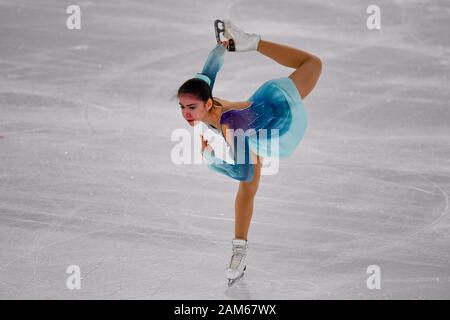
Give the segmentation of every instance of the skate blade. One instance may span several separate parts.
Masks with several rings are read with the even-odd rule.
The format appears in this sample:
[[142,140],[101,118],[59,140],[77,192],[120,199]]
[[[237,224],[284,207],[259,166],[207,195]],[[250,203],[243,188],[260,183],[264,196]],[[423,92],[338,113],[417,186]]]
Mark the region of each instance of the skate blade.
[[[217,18],[214,22],[214,26],[216,38],[217,42],[221,44],[222,40],[220,36],[220,33],[222,33],[223,37],[226,39],[224,35],[225,29],[225,25],[223,21],[218,19]],[[227,50],[231,52],[232,52],[236,51],[236,47],[233,39],[227,39],[228,41],[228,45]],[[222,24],[222,28],[220,28],[219,24]]]
[[[217,18],[214,22],[214,26],[216,38],[217,42],[221,42],[222,41],[220,37],[220,33],[222,33],[223,36],[225,31],[225,26],[223,21],[218,19]],[[222,28],[220,28],[219,24],[222,24]]]
[[229,279],[228,281],[228,285],[229,289],[231,287],[240,281],[244,276],[244,274],[241,275],[235,279]]

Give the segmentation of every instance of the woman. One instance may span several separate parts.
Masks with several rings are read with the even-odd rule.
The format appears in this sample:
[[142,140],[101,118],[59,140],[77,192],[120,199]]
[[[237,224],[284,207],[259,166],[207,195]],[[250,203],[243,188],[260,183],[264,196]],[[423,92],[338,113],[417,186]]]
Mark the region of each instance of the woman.
[[[227,40],[222,41],[219,35],[217,45],[210,53],[202,71],[196,77],[185,82],[178,90],[178,97],[183,116],[192,127],[199,120],[223,136],[232,151],[234,163],[230,164],[215,157],[212,148],[202,136],[202,152],[210,169],[240,181],[235,202],[235,237],[232,241],[232,256],[225,273],[230,285],[244,274],[246,268],[247,246],[247,237],[253,210],[254,199],[259,185],[263,157],[285,157],[291,155],[304,135],[307,121],[302,100],[312,91],[321,73],[322,65],[321,60],[316,56],[301,50],[263,40],[260,35],[245,33],[229,20],[215,20],[223,23],[224,29],[220,30]],[[232,51],[256,51],[274,60],[284,66],[296,69],[290,76],[266,81],[247,101],[233,102],[213,97],[212,91],[216,76],[223,64],[225,50]]]

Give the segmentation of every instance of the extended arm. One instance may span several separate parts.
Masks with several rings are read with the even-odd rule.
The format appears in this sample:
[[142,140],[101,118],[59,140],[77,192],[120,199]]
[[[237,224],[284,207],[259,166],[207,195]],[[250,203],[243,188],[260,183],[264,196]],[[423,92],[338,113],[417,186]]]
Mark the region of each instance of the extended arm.
[[[241,181],[252,181],[254,176],[254,168],[251,162],[249,154],[250,150],[247,139],[245,141],[245,150],[241,150],[237,152],[244,152],[241,157],[237,157],[237,153],[234,153],[233,157],[234,159],[234,164],[228,163],[214,156],[214,152],[207,149],[204,150],[203,155],[208,163],[208,167],[212,170],[228,176],[234,179]],[[237,159],[245,159],[244,163],[239,163]]]
[[203,69],[201,73],[209,78],[211,82],[210,86],[212,91],[214,85],[215,79],[218,72],[221,68],[223,64],[224,60],[224,54],[226,50],[226,49],[223,45],[219,44],[217,44],[209,54],[205,63]]

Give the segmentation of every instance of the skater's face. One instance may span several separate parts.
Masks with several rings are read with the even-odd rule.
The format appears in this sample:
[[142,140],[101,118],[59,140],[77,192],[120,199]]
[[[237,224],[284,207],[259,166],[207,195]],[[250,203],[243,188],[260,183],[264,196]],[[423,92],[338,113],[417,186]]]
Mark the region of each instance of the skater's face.
[[208,112],[207,103],[199,99],[192,95],[188,94],[183,94],[179,96],[179,102],[183,118],[188,122],[190,126],[193,126],[204,119]]

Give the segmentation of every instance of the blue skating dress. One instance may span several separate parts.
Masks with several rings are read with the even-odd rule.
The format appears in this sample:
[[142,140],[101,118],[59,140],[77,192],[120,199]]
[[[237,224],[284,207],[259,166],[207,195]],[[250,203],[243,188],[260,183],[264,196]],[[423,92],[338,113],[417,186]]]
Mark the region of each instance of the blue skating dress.
[[[307,123],[307,117],[302,100],[294,83],[290,78],[284,77],[267,81],[260,86],[248,100],[252,104],[244,109],[226,111],[221,114],[220,124],[227,124],[230,129],[234,129],[233,164],[228,163],[214,156],[214,154],[205,149],[203,155],[207,162],[210,169],[240,181],[252,181],[254,172],[249,150],[262,157],[287,157],[292,154],[305,134]],[[223,64],[226,48],[218,43],[209,55],[201,73],[196,74],[196,77],[202,79],[208,83],[212,90],[217,73]],[[211,125],[205,124],[211,129],[223,134]]]

